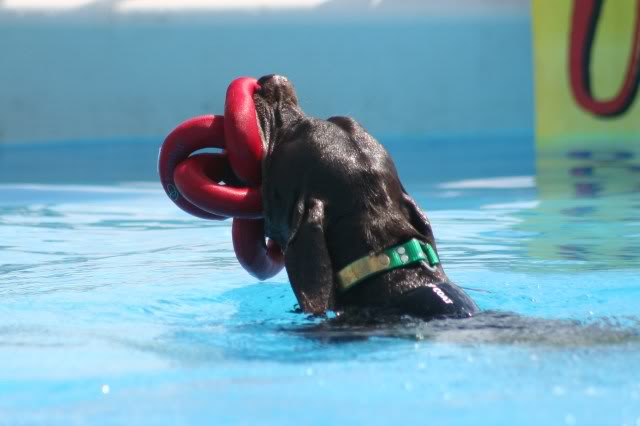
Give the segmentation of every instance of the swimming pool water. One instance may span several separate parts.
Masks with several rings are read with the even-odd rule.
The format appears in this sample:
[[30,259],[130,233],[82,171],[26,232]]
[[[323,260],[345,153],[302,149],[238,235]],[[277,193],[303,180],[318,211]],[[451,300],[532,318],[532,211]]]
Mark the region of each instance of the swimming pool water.
[[408,189],[432,219],[446,271],[488,312],[468,321],[407,322],[371,328],[335,325],[294,312],[295,300],[284,273],[262,283],[246,274],[236,262],[231,243],[229,222],[207,222],[185,215],[168,200],[157,182],[107,179],[96,182],[79,178],[3,180],[0,187],[0,425],[51,425],[370,424],[516,424],[617,425],[640,426],[640,266],[640,193],[631,191],[553,196],[537,187],[532,165],[518,168],[507,158],[501,174],[479,169],[467,175],[444,170],[434,174],[397,151],[398,164]]

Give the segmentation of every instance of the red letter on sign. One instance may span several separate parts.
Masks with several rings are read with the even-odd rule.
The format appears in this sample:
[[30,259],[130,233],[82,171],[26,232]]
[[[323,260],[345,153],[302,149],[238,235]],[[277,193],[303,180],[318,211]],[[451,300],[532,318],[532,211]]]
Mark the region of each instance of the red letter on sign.
[[593,98],[590,70],[593,42],[600,14],[603,4],[603,0],[574,0],[570,44],[569,60],[571,88],[578,104],[584,109],[598,116],[611,117],[622,115],[632,104],[638,89],[640,74],[640,0],[636,4],[636,21],[632,49],[624,82],[619,92],[612,98],[608,100],[597,100]]

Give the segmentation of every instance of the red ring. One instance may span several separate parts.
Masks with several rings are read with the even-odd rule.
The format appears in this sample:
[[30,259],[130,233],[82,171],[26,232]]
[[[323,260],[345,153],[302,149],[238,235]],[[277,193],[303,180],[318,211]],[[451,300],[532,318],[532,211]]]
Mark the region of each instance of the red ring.
[[[242,77],[233,81],[228,87],[225,105],[225,136],[227,143],[227,150],[232,169],[238,177],[252,186],[258,186],[262,180],[262,160],[264,153],[264,148],[258,125],[255,105],[253,97],[259,86],[256,79],[246,77]],[[284,266],[284,260],[281,248],[272,239],[265,243],[263,220],[252,220],[234,219],[233,223],[232,232],[234,247],[238,260],[245,270],[257,278],[264,280],[277,274]]]
[[181,196],[174,179],[174,172],[179,163],[187,159],[189,155],[198,150],[210,147],[224,148],[224,116],[206,115],[192,118],[183,122],[168,135],[160,149],[158,163],[158,171],[162,185],[166,193],[173,202],[184,211],[200,218],[215,220],[223,220],[227,217],[210,213],[197,207]]
[[[260,187],[261,177],[261,165],[264,149],[258,125],[253,96],[258,87],[256,79],[244,77],[236,80],[229,85],[225,107],[225,116],[203,116],[188,120],[180,125],[166,138],[159,155],[159,174],[166,193],[181,209],[198,217],[219,220],[234,217],[232,229],[233,245],[239,262],[248,273],[262,280],[275,276],[284,266],[284,256],[279,246],[273,241],[264,241],[264,220],[257,219],[263,216]],[[229,178],[231,173],[249,184],[250,188],[239,188],[219,184]],[[200,154],[189,156],[196,151],[209,147],[225,148],[228,154]]]
[[225,154],[203,154],[193,155],[179,163],[174,172],[174,178],[176,186],[185,199],[198,208],[211,214],[226,217],[249,218],[259,218],[263,217],[262,208],[262,199],[260,190],[255,188],[242,188],[218,184],[225,179],[224,173],[228,162]]
[[261,280],[265,280],[274,276],[281,271],[284,266],[284,256],[281,249],[272,239],[265,243],[264,230],[264,220],[259,220],[241,219],[237,218],[233,220],[232,233],[233,244],[237,259],[243,268],[253,276]]
[[242,77],[235,80],[229,85],[226,96],[225,109],[225,138],[230,162],[235,174],[243,181],[252,186],[258,186],[261,182],[261,163],[264,153],[264,148],[258,125],[255,105],[253,97],[259,86],[256,79],[247,77]]

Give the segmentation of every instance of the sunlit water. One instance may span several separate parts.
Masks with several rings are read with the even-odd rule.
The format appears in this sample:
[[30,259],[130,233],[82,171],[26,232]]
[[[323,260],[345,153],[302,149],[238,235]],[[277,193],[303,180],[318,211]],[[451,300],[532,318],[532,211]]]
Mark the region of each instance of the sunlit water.
[[542,198],[531,175],[436,181],[407,180],[407,187],[432,219],[446,271],[487,311],[474,319],[425,323],[408,319],[389,324],[345,324],[339,319],[313,319],[295,312],[295,300],[284,273],[260,283],[245,273],[234,258],[228,222],[204,222],[181,212],[168,200],[156,182],[90,185],[5,183],[0,185],[0,425],[44,424],[65,425],[374,424],[640,425],[640,193],[627,192],[580,197],[569,195]]

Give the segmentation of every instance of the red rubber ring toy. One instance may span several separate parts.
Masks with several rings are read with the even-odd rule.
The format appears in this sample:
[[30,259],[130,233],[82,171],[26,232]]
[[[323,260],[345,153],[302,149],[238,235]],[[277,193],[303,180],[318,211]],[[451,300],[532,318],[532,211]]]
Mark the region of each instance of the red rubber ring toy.
[[174,171],[179,163],[185,160],[195,151],[209,147],[224,148],[224,118],[219,116],[208,115],[192,118],[182,123],[167,136],[159,152],[158,165],[158,171],[163,188],[170,199],[179,207],[186,212],[203,219],[220,220],[226,219],[226,217],[209,213],[197,207],[180,195],[174,180]]
[[[244,77],[233,81],[228,89],[225,107],[225,116],[202,116],[185,121],[169,134],[160,150],[158,167],[161,180],[166,193],[181,209],[200,218],[218,220],[234,217],[232,232],[234,249],[239,262],[248,273],[262,280],[275,276],[284,266],[284,259],[280,247],[272,241],[266,242],[264,235],[264,220],[259,219],[263,215],[260,189],[261,175],[261,163],[264,153],[264,149],[258,126],[253,95],[259,87],[255,79]],[[240,188],[220,184],[232,175],[248,183],[250,187]],[[224,148],[226,153],[190,155],[196,151],[208,147]]]
[[255,105],[253,97],[259,86],[256,79],[246,77],[242,77],[235,80],[229,85],[226,96],[225,109],[225,123],[224,128],[229,160],[236,175],[243,181],[254,187],[261,184],[261,164],[264,153],[264,148],[257,121]]
[[[227,150],[232,169],[239,178],[252,186],[258,186],[262,180],[262,159],[264,155],[264,148],[259,129],[253,96],[259,88],[256,78],[242,77],[233,81],[228,87],[225,104],[225,138],[227,142]],[[248,220],[234,219],[232,230],[233,243],[237,258],[244,269],[257,278],[264,280],[277,274],[284,266],[284,259],[281,248],[272,241],[266,242],[264,236],[264,220]]]
[[259,220],[239,219],[237,218],[233,220],[232,231],[232,237],[234,249],[239,262],[245,270],[258,279],[264,280],[276,275],[284,266],[284,257],[281,249],[272,239],[265,243],[264,230],[264,220]]
[[241,188],[224,185],[220,185],[221,181],[225,180],[225,171],[227,163],[226,154],[206,154],[202,153],[191,156],[177,165],[174,174],[175,184],[179,192],[190,203],[200,209],[217,216],[241,218],[262,218],[262,198],[259,188]]

